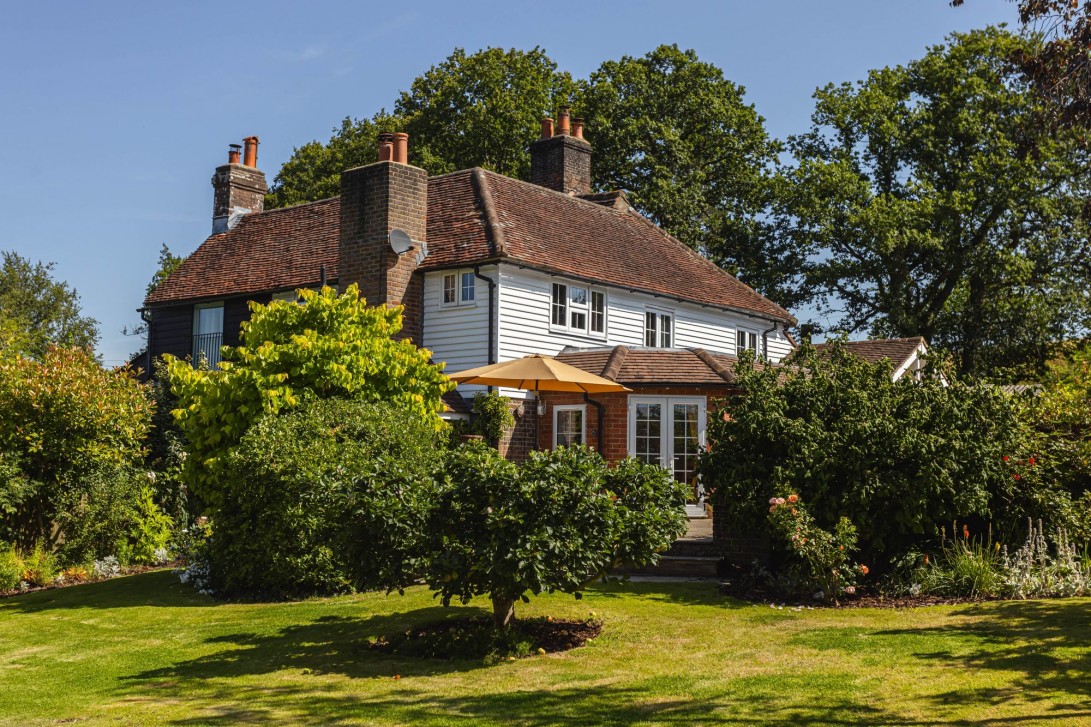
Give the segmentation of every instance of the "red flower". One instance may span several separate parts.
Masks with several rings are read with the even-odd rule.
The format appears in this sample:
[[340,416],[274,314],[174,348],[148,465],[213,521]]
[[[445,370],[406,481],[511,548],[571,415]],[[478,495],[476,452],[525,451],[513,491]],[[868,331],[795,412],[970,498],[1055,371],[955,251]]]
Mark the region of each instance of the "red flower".
[[1017,481],[1021,480],[1021,475],[1017,473],[1013,475],[1014,479]]
[[1003,457],[1002,455],[1002,461],[1007,462],[1009,461],[1009,457],[1008,455],[1004,455]]
[[1031,456],[1028,460],[1028,464],[1033,467],[1036,463],[1036,460],[1034,456]]

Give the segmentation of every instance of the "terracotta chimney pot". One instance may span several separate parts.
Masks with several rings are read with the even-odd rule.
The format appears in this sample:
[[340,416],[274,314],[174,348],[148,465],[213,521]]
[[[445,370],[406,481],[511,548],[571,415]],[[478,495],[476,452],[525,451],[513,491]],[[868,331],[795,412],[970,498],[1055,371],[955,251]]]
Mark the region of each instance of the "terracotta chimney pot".
[[393,134],[393,161],[403,164],[408,164],[408,141],[409,135],[404,132],[397,132]]
[[552,138],[554,131],[554,120],[550,117],[547,116],[542,118],[541,125],[541,132],[540,139],[547,139]]
[[393,141],[393,134],[387,133],[379,133],[378,161],[393,161],[394,152]]
[[570,127],[570,107],[562,107],[559,114],[559,127],[557,133],[560,135],[569,135],[571,130]]
[[574,118],[572,121],[572,135],[578,139],[583,139],[584,119],[582,118]]
[[244,139],[244,149],[243,164],[248,167],[257,168],[257,152],[259,141],[258,136],[249,136]]
[[241,145],[235,144],[231,144],[229,147],[228,164],[240,164],[241,152],[240,154]]

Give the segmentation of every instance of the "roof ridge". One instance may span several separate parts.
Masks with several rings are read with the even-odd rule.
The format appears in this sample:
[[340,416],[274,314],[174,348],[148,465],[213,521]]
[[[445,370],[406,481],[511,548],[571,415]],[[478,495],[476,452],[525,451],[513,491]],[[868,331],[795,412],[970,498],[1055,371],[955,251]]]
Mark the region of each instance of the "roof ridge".
[[728,383],[735,383],[735,378],[732,372],[715,359],[708,351],[702,348],[691,348],[686,350],[688,350],[695,354],[700,360],[722,379]]
[[341,196],[335,196],[306,202],[302,202],[288,206],[269,209],[263,209],[258,212],[251,212],[244,215],[242,219],[257,216],[297,210],[307,207],[332,202],[340,202]]
[[604,367],[601,375],[605,378],[616,381],[630,349],[623,345],[617,345],[611,352]]
[[492,253],[498,257],[508,257],[502,227],[499,221],[492,196],[484,170],[478,166],[471,170],[471,179],[478,197],[481,203],[485,218],[485,227],[493,249]]

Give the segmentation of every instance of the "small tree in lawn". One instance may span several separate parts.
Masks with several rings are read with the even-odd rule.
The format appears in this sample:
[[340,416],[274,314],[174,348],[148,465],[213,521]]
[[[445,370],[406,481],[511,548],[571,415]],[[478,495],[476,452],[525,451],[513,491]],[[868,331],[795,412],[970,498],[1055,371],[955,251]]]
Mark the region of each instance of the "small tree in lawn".
[[684,503],[687,489],[662,468],[629,459],[610,469],[599,454],[582,447],[560,448],[550,453],[534,452],[523,465],[512,464],[481,443],[474,443],[450,452],[430,530],[424,573],[427,582],[447,606],[455,597],[465,604],[474,596],[486,595],[492,600],[494,624],[501,629],[513,621],[516,601],[529,601],[527,594],[560,591],[582,597],[582,590],[623,563],[637,567],[658,562],[659,554],[685,531]]
[[223,348],[223,359],[218,370],[196,370],[186,362],[166,356],[170,385],[180,407],[173,412],[190,448],[185,473],[195,492],[213,512],[221,496],[217,483],[225,474],[226,455],[237,445],[248,428],[264,415],[296,408],[309,399],[341,398],[370,403],[387,403],[432,422],[437,429],[445,426],[437,414],[444,408],[440,397],[454,386],[430,359],[431,353],[405,340],[394,340],[402,324],[402,308],[368,307],[354,284],[341,294],[326,286],[322,291],[299,290],[300,302],[274,301],[267,305],[251,303],[252,319],[242,324],[241,346]]

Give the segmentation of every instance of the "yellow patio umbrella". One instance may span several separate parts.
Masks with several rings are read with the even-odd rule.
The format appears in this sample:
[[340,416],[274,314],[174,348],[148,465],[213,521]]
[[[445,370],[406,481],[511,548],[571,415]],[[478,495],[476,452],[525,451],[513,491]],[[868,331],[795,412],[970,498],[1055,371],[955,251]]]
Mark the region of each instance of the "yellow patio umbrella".
[[611,380],[592,374],[548,356],[534,354],[519,359],[475,368],[451,374],[450,378],[458,383],[513,388],[534,391],[580,392],[586,393],[626,392],[631,390]]

